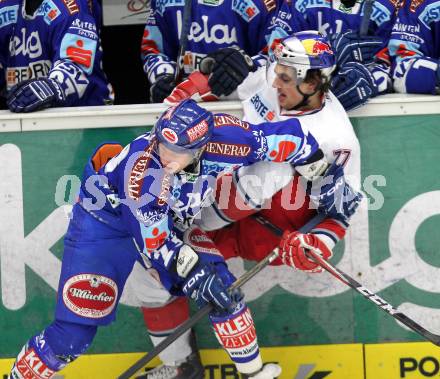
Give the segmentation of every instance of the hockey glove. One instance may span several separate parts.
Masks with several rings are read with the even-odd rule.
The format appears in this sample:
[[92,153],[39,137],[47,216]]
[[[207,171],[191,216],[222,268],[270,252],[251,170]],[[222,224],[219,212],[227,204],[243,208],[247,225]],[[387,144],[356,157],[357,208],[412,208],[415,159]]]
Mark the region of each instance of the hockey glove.
[[318,180],[313,183],[309,192],[309,195],[312,202],[317,208],[319,212],[327,214],[329,217],[334,218],[348,224],[349,218],[354,214],[360,203],[363,196],[360,192],[356,192],[345,180],[343,166],[334,162],[328,169],[322,179]]
[[208,82],[208,76],[203,74],[199,71],[195,71],[189,75],[188,78],[176,86],[169,96],[165,98],[164,103],[171,105],[177,105],[181,101],[185,99],[190,98],[198,102],[205,101],[214,101],[218,100],[218,97],[212,94]]
[[229,95],[240,85],[250,72],[255,70],[256,68],[250,56],[248,55],[242,50],[236,47],[228,47],[220,49],[215,52],[209,54],[200,62],[200,71],[206,74],[210,74],[209,81],[209,85],[212,89],[212,93],[217,96],[225,95],[225,96]]
[[208,303],[213,303],[217,314],[232,313],[237,303],[242,300],[243,296],[239,289],[233,290],[231,294],[227,290],[233,282],[235,278],[229,271],[225,263],[217,263],[203,264],[203,263],[196,266],[189,274],[183,286],[183,292],[188,296],[195,300],[200,309]]
[[150,98],[152,103],[162,103],[165,98],[170,94],[176,85],[174,75],[165,74],[159,76],[155,82],[151,84],[150,91]]
[[9,92],[7,100],[7,104],[10,111],[19,113],[37,111],[46,108],[56,106],[62,106],[65,100],[65,95],[59,83],[52,79],[46,78],[40,78],[23,81],[15,85]]
[[341,68],[331,81],[331,87],[332,91],[347,111],[365,104],[369,98],[376,96],[378,93],[378,89],[373,76],[367,67],[367,66],[359,63],[353,62],[347,64]]
[[280,252],[280,258],[282,259],[283,263],[296,269],[308,272],[315,273],[322,272],[322,268],[314,261],[306,256],[306,250],[312,250],[326,260],[332,257],[332,251],[328,249],[326,245],[314,234],[303,234],[296,231],[293,232],[285,231],[279,244]]
[[357,62],[366,64],[373,62],[375,54],[379,51],[383,44],[383,39],[375,36],[360,36],[357,32],[351,31],[347,31],[347,32],[334,35],[331,39],[331,44],[336,57],[337,63],[340,67],[349,62]]

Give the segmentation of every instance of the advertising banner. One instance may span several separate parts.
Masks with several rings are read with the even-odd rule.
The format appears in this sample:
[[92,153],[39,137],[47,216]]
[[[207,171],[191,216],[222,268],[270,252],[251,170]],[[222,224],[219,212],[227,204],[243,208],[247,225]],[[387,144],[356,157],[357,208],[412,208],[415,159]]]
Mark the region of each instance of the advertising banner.
[[[363,348],[361,344],[348,344],[344,345],[320,345],[316,346],[268,348],[262,349],[262,356],[265,363],[276,362],[282,365],[283,371],[279,379],[364,379]],[[103,354],[87,355],[74,362],[57,375],[57,379],[104,379],[115,378],[140,358],[143,354],[135,353],[124,353],[122,354]],[[202,362],[205,368],[205,379],[226,379],[239,378],[239,374],[225,351],[218,349],[208,349],[201,352]],[[13,360],[0,360],[0,376],[7,373],[13,363]],[[155,359],[144,369],[149,369],[159,364],[159,360]]]
[[440,348],[429,343],[387,343],[389,344],[365,345],[365,355],[366,379],[380,378],[393,379],[411,379],[438,378],[440,375]]

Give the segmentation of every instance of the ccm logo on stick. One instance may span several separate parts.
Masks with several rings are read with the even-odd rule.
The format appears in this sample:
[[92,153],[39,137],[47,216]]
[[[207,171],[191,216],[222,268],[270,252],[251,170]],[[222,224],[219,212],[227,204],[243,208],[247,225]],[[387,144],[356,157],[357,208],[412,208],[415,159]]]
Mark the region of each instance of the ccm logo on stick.
[[417,371],[425,377],[433,377],[437,375],[440,371],[440,364],[437,358],[430,356],[422,358],[419,362],[414,358],[400,358],[400,378],[405,378],[407,373]]

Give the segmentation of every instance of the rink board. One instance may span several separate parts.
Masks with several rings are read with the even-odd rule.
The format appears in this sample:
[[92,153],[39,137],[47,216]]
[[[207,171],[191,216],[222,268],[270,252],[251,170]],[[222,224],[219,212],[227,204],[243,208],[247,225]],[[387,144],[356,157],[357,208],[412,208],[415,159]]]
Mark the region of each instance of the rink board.
[[440,377],[440,348],[430,343],[402,343],[398,344],[390,343],[389,344],[365,345],[366,367],[366,379],[402,379],[400,378],[411,379],[436,378]]
[[[342,379],[421,379],[431,377],[439,378],[440,370],[440,349],[429,343],[389,343],[385,344],[366,344],[320,345],[314,346],[263,348],[262,353],[264,362],[277,362],[282,366],[283,372],[279,379],[311,379],[315,378]],[[58,374],[57,379],[108,379],[115,378],[141,357],[143,353],[124,353],[120,354],[104,354],[86,355],[80,358]],[[217,349],[203,349],[201,353],[206,379],[232,379],[238,378],[236,370],[224,351]],[[0,364],[0,379],[6,374],[13,363],[13,359],[1,359]],[[159,362],[156,358],[141,371],[154,367]]]
[[[348,344],[344,345],[265,348],[261,351],[264,362],[277,362],[282,366],[283,372],[279,379],[308,379],[312,377],[318,378],[345,379],[364,379],[363,358],[362,344]],[[116,377],[143,355],[138,353],[124,354],[88,355],[80,358],[64,370],[59,373],[59,378],[70,379],[111,379]],[[224,351],[217,349],[202,350],[202,361],[205,367],[205,379],[227,379],[238,378],[236,369]],[[0,377],[8,371],[13,360],[0,360]],[[158,363],[156,359],[146,369],[153,367]]]
[[[11,358],[18,352],[25,341],[51,321],[54,309],[56,289],[62,253],[62,239],[68,220],[58,201],[73,201],[74,197],[68,187],[58,198],[57,185],[63,177],[79,180],[85,162],[97,144],[106,140],[126,143],[145,131],[157,115],[150,114],[149,123],[142,124],[143,117],[122,125],[123,117],[105,127],[94,129],[88,124],[80,124],[82,129],[51,130],[65,121],[67,127],[72,114],[63,118],[49,118],[53,114],[44,112],[45,120],[26,118],[20,120],[0,118],[0,129],[28,131],[0,133],[0,331],[0,358]],[[440,245],[440,183],[437,165],[439,161],[440,114],[419,116],[357,117],[352,119],[362,150],[362,176],[381,175],[386,179],[386,187],[380,187],[385,203],[379,210],[360,211],[345,242],[336,249],[333,261],[341,268],[404,312],[434,332],[440,333],[440,255],[437,250]],[[261,273],[245,290],[256,322],[259,340],[263,346],[278,346],[374,343],[393,341],[422,341],[421,337],[405,329],[392,318],[351,290],[326,275],[308,275],[282,267],[271,267]],[[117,321],[109,327],[101,328],[90,350],[91,354],[140,352],[150,348],[138,304],[128,296],[119,308]],[[218,347],[206,320],[195,327],[200,346],[206,350]],[[233,262],[233,271],[239,274],[250,267],[249,263]],[[429,371],[430,360],[424,360],[422,367]]]

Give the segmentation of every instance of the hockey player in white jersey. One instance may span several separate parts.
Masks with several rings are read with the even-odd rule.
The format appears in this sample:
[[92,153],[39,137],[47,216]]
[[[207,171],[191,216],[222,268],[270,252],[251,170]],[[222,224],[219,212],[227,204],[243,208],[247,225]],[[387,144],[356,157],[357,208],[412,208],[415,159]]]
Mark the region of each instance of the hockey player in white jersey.
[[[234,94],[226,99],[238,99],[242,101],[244,113],[244,120],[256,124],[269,121],[274,122],[288,119],[294,117],[299,119],[303,128],[314,135],[330,164],[336,160],[344,166],[344,172],[350,183],[358,191],[360,187],[360,147],[347,113],[329,88],[330,77],[335,67],[335,58],[327,38],[315,31],[303,31],[281,40],[275,53],[275,62],[269,62],[254,72],[250,72]],[[211,92],[207,82],[209,75],[196,72],[176,88],[169,97],[165,99],[165,103],[174,104],[185,98],[189,97],[202,101]],[[203,66],[209,70],[210,63],[206,62]]]
[[[336,171],[331,170],[335,180],[342,176],[349,184],[340,196],[331,196],[323,201],[335,203],[336,212],[333,212],[310,232],[316,243],[322,246],[324,256],[331,257],[331,250],[339,240],[343,238],[349,225],[349,218],[360,201],[360,146],[346,112],[338,100],[329,90],[330,76],[335,66],[335,58],[327,38],[315,31],[303,31],[281,40],[275,50],[276,61],[250,74],[237,89],[237,95],[242,101],[246,121],[256,124],[269,121],[279,121],[297,118],[304,130],[312,133],[317,140],[329,164],[338,164]],[[270,209],[262,209],[262,214],[287,232],[281,241],[285,248],[297,239],[297,233],[289,230],[297,229],[308,221],[321,206],[317,202],[315,196],[308,196],[297,176],[284,188],[291,193],[290,204],[295,204],[295,198],[303,194],[306,199],[299,209],[287,209],[282,205],[282,193],[273,194],[266,188],[255,188],[251,185],[255,181],[246,181],[247,185],[239,184],[240,178],[249,175],[259,178],[256,183],[270,183],[266,175],[286,177],[293,171],[289,164],[272,164],[266,162],[240,168],[231,182],[241,189],[238,193],[244,191],[252,201],[248,202],[249,207],[245,211],[233,208],[236,201],[228,201],[228,208],[220,204],[220,198],[210,207],[203,210],[200,226],[206,230],[218,230],[210,236],[225,257],[239,256],[246,259],[262,260],[280,241],[254,220],[245,216],[256,212],[273,195]],[[312,267],[311,271],[319,269],[315,263],[299,265],[298,270]],[[288,252],[284,251],[286,258],[284,263],[291,264]],[[231,222],[236,223],[227,229],[219,229]],[[218,180],[218,189],[223,184],[221,176]],[[299,261],[307,260],[303,252]],[[301,255],[302,249],[298,249],[297,253]],[[232,180],[226,176],[225,180]],[[321,190],[321,195],[326,191]]]
[[[300,32],[282,40],[276,54],[276,61],[251,73],[238,88],[235,96],[242,100],[246,120],[256,124],[269,121],[281,121],[294,117],[299,119],[303,128],[308,129],[315,136],[329,163],[338,162],[344,169],[345,176],[356,192],[360,186],[360,146],[344,108],[329,90],[329,81],[335,62],[333,53],[327,40],[316,32]],[[283,259],[277,260],[277,264],[288,264],[298,269],[315,272],[320,270],[304,256],[303,249],[297,244],[298,236],[297,230],[316,214],[316,207],[310,207],[307,195],[298,186],[298,176],[294,176],[286,188],[291,194],[290,205],[295,203],[294,197],[303,194],[306,200],[302,207],[292,210],[283,208],[281,192],[276,193],[273,197],[270,209],[260,211],[264,216],[279,227],[287,231],[281,240],[251,218],[246,216],[258,210],[251,207],[243,212],[243,209],[219,207],[203,209],[202,227],[211,230],[210,235],[225,258],[237,256],[250,260],[262,260],[275,246],[280,245]],[[346,204],[345,211],[330,215],[314,228],[307,236],[307,240],[319,248],[326,259],[331,257],[331,249],[345,235],[349,218],[360,198],[354,191],[353,202]],[[176,103],[185,98],[190,97],[200,100],[210,95],[208,76],[196,71],[185,81],[178,86],[165,101],[169,103]],[[239,179],[249,174],[261,177],[261,183],[265,183],[268,172],[276,176],[292,175],[291,167],[282,163],[271,164],[264,162],[239,169],[235,178]],[[248,188],[247,192],[254,195],[254,204],[262,203],[270,196],[260,188]],[[233,185],[238,183],[228,176],[222,176],[220,181],[229,179]],[[281,161],[284,153],[281,148],[275,161]],[[222,229],[221,227],[235,220],[230,227]],[[256,198],[260,193],[265,193],[266,197]],[[162,317],[161,322],[167,321]]]

